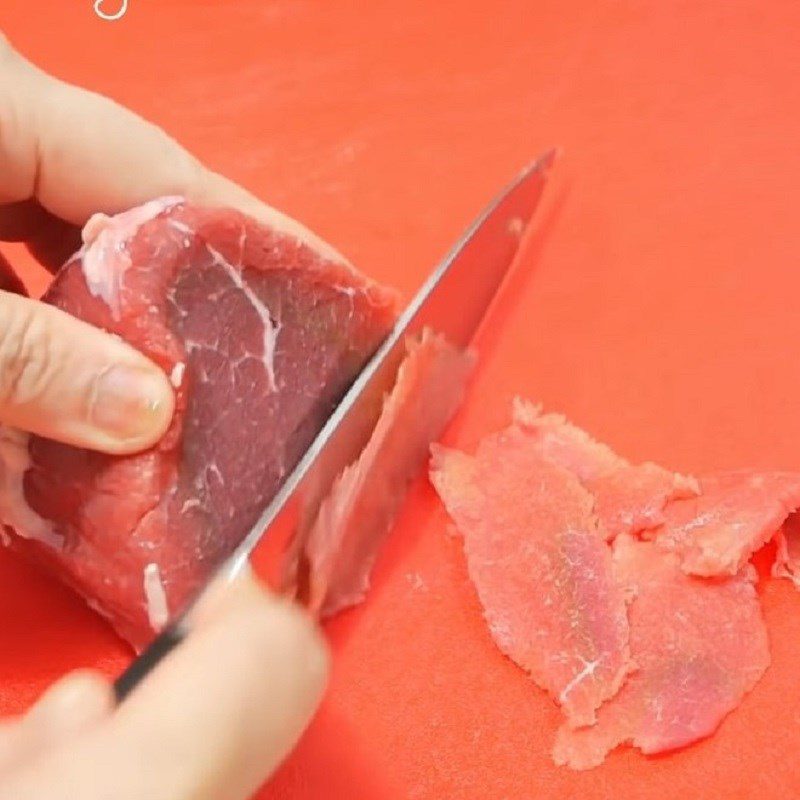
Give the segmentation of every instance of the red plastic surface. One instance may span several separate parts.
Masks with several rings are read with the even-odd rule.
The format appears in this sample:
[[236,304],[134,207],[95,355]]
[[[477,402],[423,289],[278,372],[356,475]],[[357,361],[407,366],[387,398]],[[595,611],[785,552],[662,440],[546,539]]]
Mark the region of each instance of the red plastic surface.
[[[3,3],[0,22],[17,46],[50,71],[108,93],[162,124],[213,165],[312,226],[378,279],[411,292],[475,212],[522,164],[553,143],[565,150],[520,267],[480,337],[481,365],[465,408],[447,438],[467,447],[483,432],[504,423],[515,391],[546,402],[633,460],[649,458],[686,472],[742,466],[800,469],[798,260],[800,7],[795,1],[597,2],[334,0],[130,0],[126,17],[113,24],[94,18],[91,0],[41,0]],[[650,759],[625,750],[594,772],[578,775],[553,766],[548,755],[559,712],[491,643],[467,578],[460,543],[446,535],[446,516],[421,479],[380,562],[369,603],[330,624],[336,669],[326,705],[298,750],[264,794],[265,798],[520,800],[530,798],[782,798],[800,792],[800,773],[794,753],[800,744],[800,596],[786,583],[771,582],[762,588],[774,662],[757,688],[712,739],[676,755]],[[60,672],[81,664],[118,670],[127,651],[77,599],[0,553],[0,709],[19,710]]]

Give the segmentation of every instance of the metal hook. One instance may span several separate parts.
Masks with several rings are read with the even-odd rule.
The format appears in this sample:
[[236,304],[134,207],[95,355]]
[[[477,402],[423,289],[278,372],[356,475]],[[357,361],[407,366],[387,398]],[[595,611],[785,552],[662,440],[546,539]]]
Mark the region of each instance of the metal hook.
[[126,13],[128,5],[128,0],[122,0],[119,8],[116,13],[112,14],[107,13],[102,10],[105,0],[95,0],[94,5],[94,11],[100,18],[109,21],[114,21],[119,19]]

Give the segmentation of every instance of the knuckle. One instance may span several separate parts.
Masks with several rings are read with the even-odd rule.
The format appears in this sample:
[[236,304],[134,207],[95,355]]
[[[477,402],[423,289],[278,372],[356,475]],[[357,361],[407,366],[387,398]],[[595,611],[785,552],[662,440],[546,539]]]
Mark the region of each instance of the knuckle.
[[35,402],[47,393],[53,376],[53,361],[47,325],[42,315],[36,313],[35,308],[26,309],[7,318],[6,326],[0,333],[0,402],[7,406],[17,406],[28,405]]
[[32,118],[29,72],[26,68],[27,64],[0,32],[0,162],[5,201],[25,200],[30,196],[36,170],[36,143],[35,128],[31,126]]
[[7,35],[0,28],[0,70],[4,70],[10,68],[19,64],[21,58],[18,52],[14,47]]

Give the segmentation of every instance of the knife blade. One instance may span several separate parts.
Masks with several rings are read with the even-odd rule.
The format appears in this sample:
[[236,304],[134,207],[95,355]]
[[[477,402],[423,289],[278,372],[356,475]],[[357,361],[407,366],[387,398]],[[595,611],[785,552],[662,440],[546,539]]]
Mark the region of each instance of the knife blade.
[[237,548],[192,601],[186,605],[117,679],[113,687],[117,702],[123,701],[143,678],[190,633],[192,609],[211,583],[232,580],[249,566],[274,589],[282,590],[281,575],[287,570],[287,560],[296,559],[303,533],[339,472],[357,459],[378,419],[385,395],[391,390],[405,351],[405,340],[429,328],[445,337],[454,347],[468,346],[513,262],[523,232],[537,208],[555,152],[551,150],[528,166],[483,210],[423,284],[380,347],[359,374],[314,441]]

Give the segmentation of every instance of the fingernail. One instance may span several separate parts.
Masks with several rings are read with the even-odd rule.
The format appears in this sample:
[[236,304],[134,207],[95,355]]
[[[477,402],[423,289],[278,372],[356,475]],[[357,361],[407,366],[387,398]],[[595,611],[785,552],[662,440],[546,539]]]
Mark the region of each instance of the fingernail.
[[161,371],[125,366],[114,366],[98,376],[92,409],[92,422],[110,436],[121,440],[147,438],[159,435],[168,422],[165,418],[171,407],[171,391],[166,377]]

